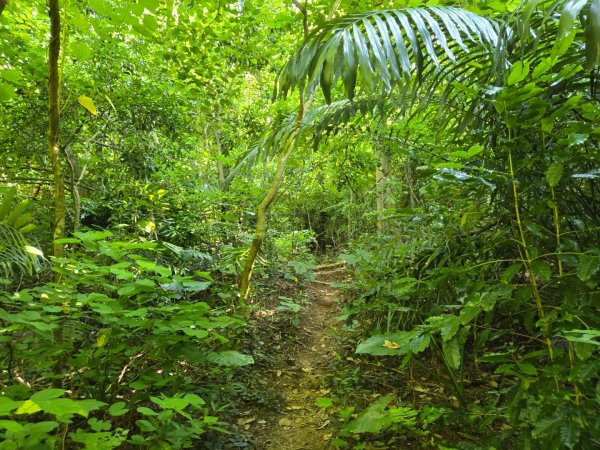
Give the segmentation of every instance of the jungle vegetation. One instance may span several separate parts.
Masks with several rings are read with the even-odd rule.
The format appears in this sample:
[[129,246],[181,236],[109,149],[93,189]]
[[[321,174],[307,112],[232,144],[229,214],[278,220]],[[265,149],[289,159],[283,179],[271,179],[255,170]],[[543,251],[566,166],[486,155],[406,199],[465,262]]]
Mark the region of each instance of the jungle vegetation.
[[[347,277],[332,285],[342,294],[336,355],[332,357],[327,395],[316,403],[329,414],[330,437],[325,448],[409,448],[600,449],[600,203],[596,181],[600,176],[600,80],[600,0],[262,0],[0,0],[0,449],[257,448],[240,426],[240,411],[260,405],[276,410],[275,400],[255,385],[273,359],[272,330],[279,327],[291,341],[312,310],[303,293],[318,265],[344,263]],[[429,378],[442,394],[408,398],[395,395],[409,380]],[[279,314],[268,323],[256,320],[256,312],[269,307]]]

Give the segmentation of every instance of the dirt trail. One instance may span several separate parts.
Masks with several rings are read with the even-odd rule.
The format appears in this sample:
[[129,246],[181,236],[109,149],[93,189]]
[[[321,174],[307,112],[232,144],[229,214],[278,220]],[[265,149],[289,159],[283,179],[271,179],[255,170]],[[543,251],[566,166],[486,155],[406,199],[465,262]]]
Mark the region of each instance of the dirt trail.
[[272,380],[274,387],[281,392],[284,402],[283,407],[272,416],[266,427],[261,433],[259,449],[272,450],[326,450],[332,435],[327,410],[317,406],[316,401],[322,397],[328,397],[329,392],[323,387],[322,382],[329,366],[334,360],[336,352],[336,333],[339,325],[335,318],[339,313],[339,305],[337,301],[338,292],[328,285],[339,271],[317,273],[318,282],[309,285],[308,292],[311,303],[304,308],[301,319],[297,343],[289,343]]

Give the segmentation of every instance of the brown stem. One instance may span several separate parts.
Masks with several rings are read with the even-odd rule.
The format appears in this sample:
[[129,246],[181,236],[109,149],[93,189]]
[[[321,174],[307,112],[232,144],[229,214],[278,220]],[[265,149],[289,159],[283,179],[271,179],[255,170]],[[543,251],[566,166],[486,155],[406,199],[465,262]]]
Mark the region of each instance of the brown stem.
[[292,0],[293,4],[299,9],[303,17],[303,34],[304,40],[306,40],[308,36],[309,32],[308,25],[308,12],[306,6],[306,1],[303,6],[298,0]]
[[74,217],[73,230],[74,232],[78,230],[80,224],[81,206],[81,199],[79,189],[79,184],[82,178],[82,172],[81,167],[77,158],[73,153],[71,149],[71,145],[70,144],[65,147],[64,151],[71,169],[71,191],[73,203],[73,210]]
[[261,247],[265,237],[267,226],[266,216],[269,208],[276,196],[283,180],[286,164],[295,146],[291,144],[288,149],[279,162],[275,175],[265,196],[259,205],[257,211],[257,220],[254,239],[246,257],[246,262],[240,280],[240,309],[245,310],[246,302],[252,271],[254,266],[254,262]]

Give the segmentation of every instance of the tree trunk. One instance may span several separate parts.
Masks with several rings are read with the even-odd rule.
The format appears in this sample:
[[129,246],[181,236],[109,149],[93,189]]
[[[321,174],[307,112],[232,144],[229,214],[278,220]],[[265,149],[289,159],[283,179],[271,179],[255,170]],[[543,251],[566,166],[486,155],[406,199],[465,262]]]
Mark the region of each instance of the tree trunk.
[[0,16],[7,5],[8,4],[8,0],[0,0]]
[[283,180],[286,164],[295,146],[293,141],[279,162],[275,175],[265,196],[259,205],[257,211],[257,220],[255,232],[255,236],[247,255],[245,265],[240,280],[240,309],[244,310],[246,306],[246,301],[250,284],[251,276],[255,260],[264,240],[266,234],[267,226],[266,216],[269,208],[277,194]]
[[77,231],[80,225],[81,205],[81,198],[79,188],[79,184],[83,177],[83,173],[77,157],[73,153],[70,144],[65,147],[64,151],[71,169],[71,191],[73,203],[73,213],[74,217],[73,222],[73,232]]
[[376,201],[377,221],[377,228],[380,233],[383,233],[384,229],[383,212],[386,208],[386,195],[387,197],[386,180],[390,171],[390,159],[389,154],[386,150],[378,146],[381,144],[376,144],[378,145],[374,152],[377,160],[376,173],[375,175],[376,179]]
[[[60,34],[61,28],[59,4],[59,0],[49,0],[50,36],[48,56],[49,78],[49,106],[48,147],[54,180],[55,213],[52,228],[53,241],[63,238],[65,229],[66,206],[64,184],[64,174],[60,159],[59,134],[60,91],[59,80],[60,76],[58,65],[61,47]],[[53,253],[55,257],[64,257],[64,245],[53,242]]]
[[[304,96],[304,85],[299,86],[299,106],[297,115],[295,121],[294,129],[290,135],[287,142],[288,146],[279,162],[276,172],[269,188],[265,196],[259,205],[257,211],[257,220],[255,232],[255,236],[248,252],[244,268],[240,277],[239,308],[245,313],[248,292],[254,263],[266,235],[267,225],[266,217],[269,208],[276,196],[283,180],[287,161],[297,145],[299,127],[304,119],[306,109],[312,100],[312,97],[305,101]],[[303,29],[304,41],[308,36],[308,13],[306,7],[306,1],[303,7],[298,0],[293,0],[294,5],[298,7],[302,13],[303,19]]]

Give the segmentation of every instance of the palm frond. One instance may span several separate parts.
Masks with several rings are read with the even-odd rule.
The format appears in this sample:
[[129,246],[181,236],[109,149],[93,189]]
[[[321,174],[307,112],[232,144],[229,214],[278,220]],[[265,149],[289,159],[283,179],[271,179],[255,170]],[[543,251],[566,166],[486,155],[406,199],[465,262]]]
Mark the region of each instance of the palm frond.
[[22,234],[18,230],[3,222],[0,222],[0,276],[9,280],[14,277],[26,274],[31,275],[39,266],[38,256],[42,253],[39,250],[29,244]]
[[517,10],[518,14],[515,26],[519,40],[513,44],[521,54],[522,59],[534,56],[538,59],[547,58],[554,63],[566,57],[572,59],[582,57],[576,52],[572,52],[571,45],[574,41],[580,41],[580,47],[585,46],[585,54],[588,70],[592,70],[600,64],[600,0],[531,0],[523,3],[521,9]]
[[4,198],[0,203],[0,277],[8,279],[27,274],[30,275],[40,267],[40,260],[43,256],[42,251],[31,245],[24,235],[35,227],[31,222],[32,214],[25,212],[28,205],[27,199],[13,206],[13,200],[15,196],[15,190],[6,190],[4,193]]
[[350,15],[331,21],[310,35],[299,50],[283,69],[278,78],[275,89],[275,96],[284,96],[296,87],[305,86],[309,96],[320,86],[328,104],[332,99],[332,89],[341,79],[347,99],[354,100],[358,83],[367,94],[376,91],[388,93],[396,86],[416,86],[430,82],[431,78],[423,77],[427,73],[439,73],[445,65],[460,66],[466,56],[475,51],[482,52],[477,64],[471,65],[471,70],[490,75],[495,63],[502,64],[491,57],[504,45],[499,41],[498,24],[493,21],[462,9],[450,7],[424,7],[375,11]]

